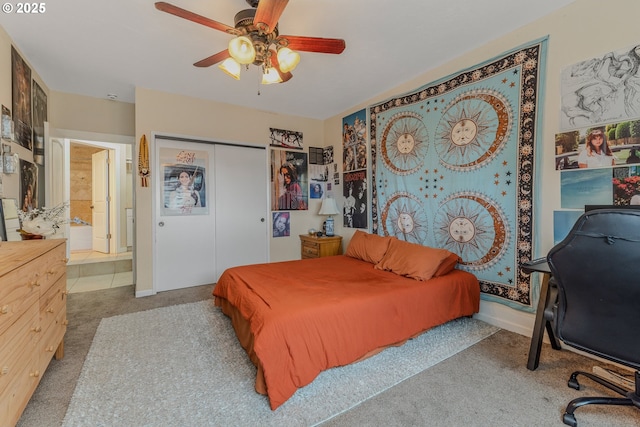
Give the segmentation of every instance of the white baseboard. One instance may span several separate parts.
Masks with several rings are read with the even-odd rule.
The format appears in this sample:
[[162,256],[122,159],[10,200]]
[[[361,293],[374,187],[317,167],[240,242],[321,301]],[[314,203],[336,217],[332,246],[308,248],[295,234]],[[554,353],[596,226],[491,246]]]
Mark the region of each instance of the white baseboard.
[[151,289],[152,290],[148,290],[140,291],[136,290],[135,294],[136,298],[151,296],[156,294],[156,292],[155,291]]
[[[531,337],[533,332],[533,327],[535,319],[535,313],[530,313],[519,311],[498,303],[490,301],[480,300],[480,311],[473,317],[485,322],[524,336]],[[548,339],[545,335],[545,339],[548,343]]]

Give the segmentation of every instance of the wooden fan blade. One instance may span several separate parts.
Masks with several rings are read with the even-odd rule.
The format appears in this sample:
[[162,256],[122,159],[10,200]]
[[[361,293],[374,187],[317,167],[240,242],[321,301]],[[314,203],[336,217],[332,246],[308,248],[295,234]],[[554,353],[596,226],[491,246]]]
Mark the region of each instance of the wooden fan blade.
[[204,59],[201,60],[193,64],[194,66],[199,67],[208,67],[224,60],[230,57],[228,50],[224,50]]
[[277,57],[277,53],[274,49],[270,49],[271,54],[270,58],[271,62],[271,65],[276,69],[282,80],[282,83],[286,82],[292,78],[293,76],[291,72],[282,72],[280,69],[279,63]]
[[260,30],[266,33],[271,33],[275,28],[281,15],[283,12],[289,0],[260,0],[257,7],[253,22]]
[[220,31],[227,32],[230,30],[234,31],[235,29],[229,26],[202,16],[165,2],[156,2],[155,7],[159,10],[179,17]]
[[311,52],[335,54],[339,54],[343,52],[346,46],[344,39],[321,38],[317,37],[293,36],[286,35],[278,38],[278,41],[284,46],[286,46],[293,50]]

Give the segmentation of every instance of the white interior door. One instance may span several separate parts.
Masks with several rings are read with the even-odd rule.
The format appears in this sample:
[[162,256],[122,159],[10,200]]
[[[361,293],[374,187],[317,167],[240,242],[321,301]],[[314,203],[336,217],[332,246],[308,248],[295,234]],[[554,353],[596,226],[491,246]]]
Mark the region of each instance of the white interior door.
[[92,155],[92,203],[91,207],[92,211],[92,247],[94,251],[105,253],[109,253],[109,169],[109,150],[103,150]]
[[268,246],[268,228],[267,207],[268,181],[266,149],[224,145],[216,145],[215,175],[216,179],[216,226],[217,280],[224,270],[233,266],[267,262]]
[[[214,146],[209,144],[167,140],[156,137],[152,169],[153,173],[155,232],[154,288],[157,292],[214,283],[216,279],[215,254],[215,211],[212,207],[215,196],[214,187]],[[205,187],[199,189],[200,207],[196,209],[180,211],[171,208],[169,193],[175,188],[178,182],[176,175],[179,170],[181,162],[188,162],[195,157],[196,162],[207,156],[206,162],[200,170],[204,180]]]

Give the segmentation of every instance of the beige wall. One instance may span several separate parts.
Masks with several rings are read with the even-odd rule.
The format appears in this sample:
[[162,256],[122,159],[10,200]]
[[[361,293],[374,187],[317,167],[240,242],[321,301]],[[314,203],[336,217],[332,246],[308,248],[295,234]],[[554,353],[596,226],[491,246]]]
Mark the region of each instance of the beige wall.
[[84,96],[55,91],[51,91],[49,99],[49,121],[52,127],[58,129],[71,129],[75,131],[131,136],[135,135],[135,107],[134,103],[128,103]]

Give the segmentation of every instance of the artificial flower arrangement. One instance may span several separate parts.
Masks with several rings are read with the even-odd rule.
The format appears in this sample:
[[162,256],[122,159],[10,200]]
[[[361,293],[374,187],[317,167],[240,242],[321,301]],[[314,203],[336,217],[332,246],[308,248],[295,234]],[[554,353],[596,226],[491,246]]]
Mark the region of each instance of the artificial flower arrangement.
[[28,236],[32,238],[40,238],[38,236],[47,237],[56,233],[60,228],[60,226],[68,222],[65,214],[69,203],[62,203],[52,208],[45,207],[33,209],[26,211],[19,210],[18,214],[20,221],[21,227],[18,231],[24,236]]

